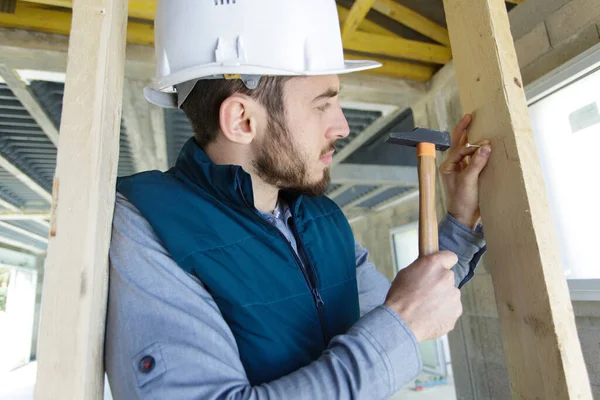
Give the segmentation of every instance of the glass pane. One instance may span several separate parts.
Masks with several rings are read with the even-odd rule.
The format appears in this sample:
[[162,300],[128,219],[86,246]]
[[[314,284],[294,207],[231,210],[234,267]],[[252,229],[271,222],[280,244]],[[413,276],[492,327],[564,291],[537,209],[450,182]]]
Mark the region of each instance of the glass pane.
[[539,154],[563,264],[566,276],[571,279],[600,278],[600,260],[596,253],[598,243],[600,220],[600,209],[598,205],[598,168],[597,143],[600,138],[600,71],[597,71],[530,106],[532,125]]
[[409,224],[393,233],[394,253],[396,265],[396,270],[398,271],[405,268],[414,262],[418,257],[418,226],[415,224]]

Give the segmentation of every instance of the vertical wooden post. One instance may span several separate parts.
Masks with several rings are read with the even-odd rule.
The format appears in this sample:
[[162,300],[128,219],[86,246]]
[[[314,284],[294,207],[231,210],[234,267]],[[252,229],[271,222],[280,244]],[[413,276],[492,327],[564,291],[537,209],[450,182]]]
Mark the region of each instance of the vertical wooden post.
[[510,31],[508,16],[503,0],[444,0],[445,8],[455,63],[463,111],[474,114],[474,122],[469,131],[470,141],[491,138],[493,150],[489,165],[483,175],[481,185],[481,209],[489,250],[486,261],[491,267],[513,399],[592,399],[590,387],[575,324],[572,306],[560,260],[541,170],[530,122],[513,40]]
[[36,399],[102,399],[104,379],[103,352],[108,270],[108,256],[119,153],[119,142],[124,69],[128,2],[124,0],[78,0],[74,3],[63,111],[53,195],[53,212],[43,294],[36,392]]

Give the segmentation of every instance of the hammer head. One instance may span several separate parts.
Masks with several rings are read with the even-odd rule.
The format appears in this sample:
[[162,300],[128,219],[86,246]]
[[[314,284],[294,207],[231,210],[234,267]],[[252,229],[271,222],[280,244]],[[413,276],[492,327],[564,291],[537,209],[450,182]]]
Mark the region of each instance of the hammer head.
[[420,143],[433,143],[438,151],[445,151],[452,146],[451,145],[450,133],[445,131],[440,131],[423,128],[416,128],[412,131],[408,132],[392,132],[386,142],[392,144],[415,147]]

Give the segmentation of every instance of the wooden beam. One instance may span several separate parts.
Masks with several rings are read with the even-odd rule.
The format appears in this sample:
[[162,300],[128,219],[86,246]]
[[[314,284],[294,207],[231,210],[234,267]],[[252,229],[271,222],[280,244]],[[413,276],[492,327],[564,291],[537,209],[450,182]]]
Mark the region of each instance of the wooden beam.
[[494,149],[488,166],[481,176],[481,209],[488,246],[486,263],[490,266],[502,332],[505,353],[513,397],[517,399],[592,399],[588,376],[583,358],[568,290],[559,254],[540,164],[538,157],[505,4],[502,0],[444,0],[447,19],[453,50],[463,112],[474,114],[474,121],[469,130],[469,140],[475,142],[489,137]]
[[23,105],[38,125],[54,145],[57,146],[59,133],[53,122],[48,116],[27,85],[22,81],[17,73],[4,64],[0,64],[0,76],[5,82],[17,98]]
[[[427,93],[427,84],[424,82],[419,82],[399,79],[381,76],[361,74],[346,74],[340,76],[341,89],[340,92],[340,102],[351,102],[370,103],[378,105],[391,105],[403,110],[408,108],[412,105],[421,100]],[[394,110],[392,109],[379,109],[386,114]]]
[[444,64],[448,62],[452,59],[452,53],[449,47],[400,38],[393,38],[385,36],[361,32],[355,32],[350,38],[344,41],[344,49],[372,54],[378,54],[393,57],[402,58],[440,64]]
[[[13,29],[0,28],[0,63],[4,63],[15,70],[36,70],[60,73],[65,73],[67,65],[68,37],[64,35]],[[127,49],[126,76],[135,79],[152,79],[155,74],[155,58],[153,46],[128,44]]]
[[[395,33],[365,18],[361,23],[358,28],[358,30],[370,33],[373,33],[385,36],[393,37],[397,37],[399,36]],[[337,6],[339,18],[342,25],[346,20],[350,11],[346,8],[338,4]]]
[[11,174],[17,179],[34,192],[46,201],[50,202],[52,201],[52,197],[50,193],[38,183],[35,181],[11,162],[7,159],[0,155],[0,167],[4,169]]
[[[154,20],[155,14],[156,14],[157,0],[129,0],[129,17],[147,20]],[[68,8],[72,8],[73,0],[19,0],[22,2],[33,3],[58,7]]]
[[380,57],[366,56],[359,55],[346,52],[344,57],[349,60],[362,60],[367,59],[379,62],[383,64],[382,67],[361,72],[361,73],[375,75],[381,75],[399,78],[411,79],[424,82],[430,80],[436,70],[433,66],[386,59]]
[[[24,29],[65,35],[69,35],[71,28],[71,23],[72,15],[70,11],[60,11],[40,8],[27,4],[19,4],[14,14],[6,14],[0,13],[0,27]],[[133,22],[127,26],[127,39],[128,43],[145,45],[152,45],[154,41],[154,32],[152,24]]]
[[107,294],[108,258],[118,162],[121,109],[126,42],[127,2],[120,0],[76,0],[73,11],[73,26],[70,37],[69,54],[55,183],[53,193],[53,214],[44,286],[36,388],[36,399],[101,399],[104,386],[103,349]]
[[350,10],[344,23],[342,27],[342,38],[344,43],[352,37],[358,29],[361,24],[364,20],[369,11],[376,0],[356,0]]
[[444,45],[449,46],[450,42],[447,29],[405,6],[393,0],[378,0],[373,4],[373,9],[425,36],[430,38]]

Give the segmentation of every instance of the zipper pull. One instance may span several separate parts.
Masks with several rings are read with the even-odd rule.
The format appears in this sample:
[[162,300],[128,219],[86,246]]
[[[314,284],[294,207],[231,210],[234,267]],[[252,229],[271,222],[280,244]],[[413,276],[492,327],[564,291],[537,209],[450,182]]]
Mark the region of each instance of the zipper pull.
[[324,302],[318,289],[313,289],[313,294],[315,298],[317,308],[323,308],[325,303]]

